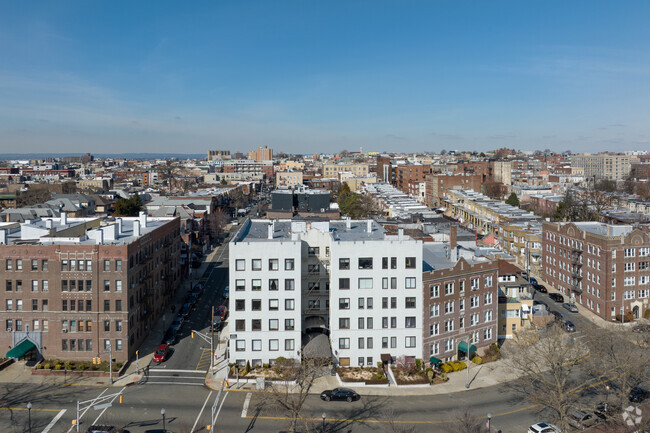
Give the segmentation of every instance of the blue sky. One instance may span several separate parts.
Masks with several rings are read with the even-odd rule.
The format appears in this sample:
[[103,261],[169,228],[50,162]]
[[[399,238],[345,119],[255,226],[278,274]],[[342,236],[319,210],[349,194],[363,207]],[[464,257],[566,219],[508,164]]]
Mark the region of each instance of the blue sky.
[[0,152],[157,152],[202,153],[209,149],[249,150],[265,144],[288,153],[332,152],[362,148],[369,151],[439,151],[443,149],[489,150],[499,147],[584,151],[650,149],[650,25],[650,1],[459,1],[353,1],[151,1],[5,1],[0,19],[0,145]]

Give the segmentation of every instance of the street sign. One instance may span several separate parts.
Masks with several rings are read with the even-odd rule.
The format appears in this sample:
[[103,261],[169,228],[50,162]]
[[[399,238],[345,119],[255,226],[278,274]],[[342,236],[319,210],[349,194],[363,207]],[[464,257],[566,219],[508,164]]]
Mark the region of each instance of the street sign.
[[107,408],[112,407],[112,403],[108,402],[108,403],[101,404],[93,406],[93,409],[96,410],[102,410]]

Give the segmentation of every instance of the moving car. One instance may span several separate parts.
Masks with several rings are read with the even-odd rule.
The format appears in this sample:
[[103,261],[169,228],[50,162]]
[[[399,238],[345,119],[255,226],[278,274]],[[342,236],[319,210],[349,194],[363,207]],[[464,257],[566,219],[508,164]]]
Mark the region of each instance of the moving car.
[[550,293],[549,295],[549,299],[550,298],[556,302],[560,303],[564,302],[564,298],[561,294],[555,293]]
[[536,424],[529,427],[528,432],[529,433],[561,433],[560,429],[554,425],[549,423],[548,423],[541,422]]
[[332,401],[330,400],[339,401],[344,401],[351,402],[360,399],[360,396],[354,391],[348,388],[334,388],[336,389],[323,391],[320,396],[321,399],[325,401]]
[[159,345],[154,354],[153,359],[154,362],[159,363],[164,362],[168,357],[170,353],[170,349],[168,344],[162,344],[160,345]]
[[569,414],[568,420],[568,424],[577,429],[584,430],[597,424],[601,422],[600,418],[595,415],[594,413],[582,410],[577,410]]
[[562,327],[565,331],[570,332],[575,332],[575,326],[572,322],[567,320],[562,323]]
[[571,312],[576,313],[578,312],[578,309],[576,305],[571,303],[564,303],[563,306],[566,309]]

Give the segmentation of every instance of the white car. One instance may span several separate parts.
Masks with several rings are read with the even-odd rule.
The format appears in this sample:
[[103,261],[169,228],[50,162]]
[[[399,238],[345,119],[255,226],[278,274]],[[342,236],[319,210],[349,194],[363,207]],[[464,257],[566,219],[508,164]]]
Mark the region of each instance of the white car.
[[549,423],[548,423],[541,422],[536,424],[529,427],[528,432],[529,433],[561,433],[560,429],[554,425]]

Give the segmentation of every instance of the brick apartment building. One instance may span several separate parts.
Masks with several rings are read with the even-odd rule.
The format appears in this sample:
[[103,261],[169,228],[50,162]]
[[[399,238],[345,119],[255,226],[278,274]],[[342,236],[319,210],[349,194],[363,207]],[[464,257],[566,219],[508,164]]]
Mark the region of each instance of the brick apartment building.
[[557,223],[543,222],[542,242],[543,246],[543,261],[542,266],[544,279],[569,297],[575,297],[576,302],[606,320],[615,320],[622,310],[633,313],[634,317],[641,317],[648,308],[650,285],[650,236],[646,230],[642,230],[629,225],[613,225],[597,222]]
[[426,174],[425,179],[426,184],[425,203],[431,207],[437,207],[441,206],[441,199],[447,189],[470,189],[474,191],[481,191],[483,176],[479,174],[460,173],[454,174],[443,174],[435,173],[433,174]]
[[427,165],[421,165],[412,164],[408,165],[401,165],[396,168],[396,173],[395,186],[400,190],[408,194],[409,192],[409,184],[413,182],[417,183],[421,182],[425,182],[425,175],[431,173],[431,166]]
[[64,211],[59,218],[34,219],[24,223],[0,223],[0,319],[6,332],[0,333],[0,345],[5,348],[13,348],[27,340],[30,349],[29,356],[73,360],[89,360],[111,347],[114,360],[124,362],[133,356],[155,322],[163,313],[181,282],[179,218],[148,218],[144,212],[140,216],[103,220],[99,218],[69,218]]
[[450,360],[467,354],[467,350],[474,352],[497,342],[498,300],[498,263],[484,258],[475,257],[472,253],[455,248],[455,232],[453,225],[450,243],[428,243],[424,245],[423,254],[424,267],[423,272],[423,358],[433,363]]

